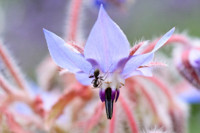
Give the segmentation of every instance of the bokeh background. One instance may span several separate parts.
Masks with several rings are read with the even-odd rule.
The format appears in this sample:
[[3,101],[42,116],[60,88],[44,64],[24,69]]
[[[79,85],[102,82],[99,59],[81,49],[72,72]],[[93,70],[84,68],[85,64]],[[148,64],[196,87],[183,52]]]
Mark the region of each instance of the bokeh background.
[[[35,69],[42,59],[48,55],[48,52],[42,29],[45,28],[53,32],[62,37],[65,37],[67,28],[68,6],[70,0],[0,0],[0,36],[4,43],[9,49],[17,61],[19,65],[29,78],[35,79]],[[125,33],[132,44],[140,40],[152,39],[154,37],[159,36],[175,26],[178,33],[187,32],[188,35],[195,37],[200,37],[200,0],[135,0],[133,3],[128,5],[123,8],[111,8],[107,7],[109,14],[122,29]],[[92,0],[86,0],[82,15],[82,28],[84,33],[83,37],[85,40],[97,16],[98,10],[97,6],[94,5]],[[200,104],[191,105],[191,114],[189,122],[189,133],[200,133]]]

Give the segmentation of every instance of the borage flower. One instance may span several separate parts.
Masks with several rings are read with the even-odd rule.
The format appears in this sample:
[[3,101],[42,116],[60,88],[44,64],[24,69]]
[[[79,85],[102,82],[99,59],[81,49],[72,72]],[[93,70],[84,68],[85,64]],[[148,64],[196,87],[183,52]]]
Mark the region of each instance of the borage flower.
[[93,86],[100,88],[99,94],[102,102],[105,102],[106,107],[106,111],[108,119],[111,119],[113,110],[113,102],[118,100],[119,94],[119,88],[123,86],[126,78],[137,75],[144,75],[151,69],[143,68],[138,68],[148,63],[153,59],[154,53],[157,50],[169,39],[174,32],[175,28],[172,29],[163,36],[158,42],[152,51],[148,53],[144,54],[138,54],[130,55],[130,45],[125,35],[124,34],[115,22],[113,22],[104,9],[101,5],[97,21],[92,29],[87,41],[84,49],[84,53],[80,53],[76,51],[72,51],[68,44],[66,45],[65,41],[53,33],[44,29],[46,39],[51,56],[58,66],[67,69],[71,72],[75,74],[78,81],[84,85],[89,85],[93,83]]
[[200,89],[200,47],[196,47],[188,48],[188,47],[184,49],[181,54],[180,53],[178,58],[177,56],[177,68],[182,76],[194,86],[198,89]]

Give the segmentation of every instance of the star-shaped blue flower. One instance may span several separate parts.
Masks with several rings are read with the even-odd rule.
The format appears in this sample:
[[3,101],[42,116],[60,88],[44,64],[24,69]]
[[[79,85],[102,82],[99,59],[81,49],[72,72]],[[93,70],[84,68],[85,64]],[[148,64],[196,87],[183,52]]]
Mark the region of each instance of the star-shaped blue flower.
[[97,21],[91,31],[85,46],[84,50],[84,54],[72,51],[68,45],[66,45],[65,41],[53,33],[44,29],[44,32],[50,54],[53,59],[57,65],[68,70],[76,75],[77,80],[84,85],[90,85],[93,83],[94,87],[96,84],[99,89],[100,87],[100,97],[103,103],[105,100],[107,115],[109,119],[113,116],[112,115],[113,101],[117,101],[119,94],[119,88],[124,85],[126,78],[136,75],[143,75],[147,74],[149,70],[138,67],[144,65],[150,62],[153,58],[154,52],[164,45],[174,32],[175,28],[172,29],[163,36],[157,43],[154,48],[151,52],[145,54],[129,55],[130,49],[130,45],[125,35],[118,26],[107,14],[103,7],[101,5]]

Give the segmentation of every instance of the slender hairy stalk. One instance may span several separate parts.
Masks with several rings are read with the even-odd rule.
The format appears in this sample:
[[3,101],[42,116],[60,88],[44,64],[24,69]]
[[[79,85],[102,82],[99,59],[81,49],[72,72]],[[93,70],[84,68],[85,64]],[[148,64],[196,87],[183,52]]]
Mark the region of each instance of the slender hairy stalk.
[[129,56],[132,56],[144,43],[145,42],[139,42],[141,43],[135,45],[133,46],[135,47],[131,48]]
[[160,88],[164,95],[167,95],[165,96],[169,99],[168,100],[170,103],[171,104],[173,105],[174,103],[174,99],[172,94],[165,84],[161,82],[158,78],[154,77],[145,77],[150,80]]
[[105,104],[99,103],[96,107],[94,111],[94,113],[90,119],[88,120],[86,128],[84,132],[84,133],[88,133],[90,129],[91,129],[96,125],[97,125],[100,120],[102,117],[103,111],[105,106],[103,105]]
[[131,110],[126,102],[123,98],[124,97],[120,96],[119,99],[124,110],[126,115],[127,115],[128,120],[130,125],[130,127],[132,131],[132,133],[139,133],[139,128],[138,130],[137,124]]
[[136,84],[140,89],[142,93],[146,99],[146,100],[149,104],[152,111],[156,117],[157,119],[161,124],[162,126],[163,124],[163,123],[159,116],[159,114],[157,106],[152,96],[145,88],[139,81],[139,80],[134,79],[134,84]]
[[13,94],[12,93],[12,90],[11,92],[12,88],[11,87],[4,77],[0,74],[0,87],[9,95]]
[[115,132],[115,128],[116,118],[116,107],[114,106],[113,110],[113,114],[112,118],[110,122],[109,133],[114,133]]
[[6,67],[10,72],[12,76],[15,80],[19,88],[24,89],[22,90],[26,90],[27,86],[26,88],[25,80],[22,76],[22,75],[14,61],[13,62],[12,58],[6,50],[2,44],[0,44],[0,57],[1,57],[3,62],[5,63]]
[[73,0],[71,4],[70,11],[70,15],[69,19],[70,17],[69,23],[67,36],[67,40],[69,41],[73,40],[71,41],[76,41],[77,34],[77,30],[79,19],[80,12],[82,1],[83,0]]

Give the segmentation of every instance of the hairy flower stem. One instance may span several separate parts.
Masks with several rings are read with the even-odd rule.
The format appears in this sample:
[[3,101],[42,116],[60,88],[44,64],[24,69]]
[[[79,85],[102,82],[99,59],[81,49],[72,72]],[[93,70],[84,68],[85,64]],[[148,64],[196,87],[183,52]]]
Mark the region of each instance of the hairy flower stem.
[[86,125],[87,123],[84,133],[88,133],[93,127],[97,125],[102,117],[103,111],[105,107],[103,103],[99,103],[96,107],[92,116],[87,122]]
[[[165,43],[165,45],[173,43],[179,43],[183,45],[190,45],[190,43],[188,39],[187,40],[186,36],[181,35],[177,34],[176,35],[172,35],[170,39]],[[154,47],[159,40],[161,38],[157,39],[151,43],[149,45],[142,53],[142,54],[150,52]]]
[[14,114],[12,114],[9,112],[7,111],[5,111],[3,112],[6,118],[6,121],[9,127],[9,131],[13,133],[30,133],[32,132],[25,131],[22,127],[15,119],[13,115]]
[[152,111],[156,117],[156,119],[159,123],[160,125],[164,126],[164,125],[161,119],[160,118],[159,114],[158,109],[156,106],[156,102],[155,104],[154,100],[152,96],[145,88],[140,82],[139,80],[133,79],[134,84],[138,86],[140,89],[142,93],[146,99],[146,100],[149,104]]
[[4,77],[0,74],[0,85],[3,90],[9,95],[12,95],[12,90],[11,92],[12,88],[11,87]]
[[183,113],[179,106],[175,103],[174,97],[172,93],[170,91],[168,87],[161,81],[158,78],[154,77],[147,77],[147,78],[159,87],[163,93],[164,94],[165,94],[169,102],[170,107],[169,107],[168,111],[170,116],[171,116],[171,120],[173,124],[173,130],[177,133],[184,133],[184,122],[185,122]]
[[27,90],[26,88],[27,88],[25,83],[25,79],[23,79],[22,75],[19,70],[17,66],[13,60],[12,59],[12,58],[6,50],[2,44],[0,44],[0,56],[2,59],[2,60],[5,64],[7,69],[8,69],[15,80],[17,84],[20,89]]
[[127,115],[127,118],[129,122],[132,132],[133,133],[139,133],[139,130],[136,122],[131,110],[126,102],[121,95],[119,98],[119,102],[120,101],[122,106],[124,110],[126,115]]
[[4,102],[7,107],[8,103],[10,103],[16,100],[17,101],[22,101],[28,104],[32,103],[31,102],[31,99],[29,97],[25,97],[28,95],[24,95],[24,92],[20,90],[18,90],[14,87],[10,85],[6,79],[1,75],[0,76],[0,82],[1,88],[8,94],[8,98],[7,96],[5,100],[4,98]]
[[164,95],[166,95],[167,98],[171,106],[174,106],[175,105],[174,101],[175,101],[173,96],[172,93],[171,93],[169,88],[157,78],[155,77],[145,77],[151,81],[160,88]]
[[0,83],[1,87],[8,95],[1,106],[5,106],[4,105],[6,106],[15,101],[21,101],[31,106],[32,104],[32,99],[26,95],[24,95],[24,92],[10,85],[5,78],[1,75],[0,76]]
[[138,44],[133,46],[133,48],[131,48],[129,56],[132,56],[134,53],[135,55],[135,53],[144,43],[145,42],[141,42]]
[[77,33],[77,29],[79,20],[79,16],[82,2],[82,0],[72,0],[70,11],[70,15],[69,19],[70,17],[68,31],[67,36],[67,40],[69,41],[73,40],[71,41],[76,41]]
[[114,105],[112,119],[110,121],[109,133],[114,133],[115,131],[116,115],[116,107]]

